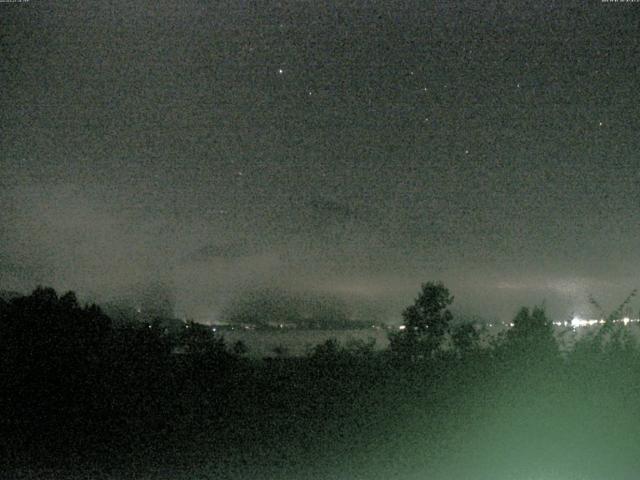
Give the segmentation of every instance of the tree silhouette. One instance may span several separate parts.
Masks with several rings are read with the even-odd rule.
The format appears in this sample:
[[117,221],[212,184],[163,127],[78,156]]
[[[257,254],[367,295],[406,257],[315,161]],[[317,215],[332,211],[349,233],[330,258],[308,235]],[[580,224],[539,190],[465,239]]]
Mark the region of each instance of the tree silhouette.
[[362,339],[351,338],[347,340],[344,350],[350,355],[357,358],[370,358],[374,354],[376,341],[375,338],[370,338],[366,341]]
[[248,353],[249,349],[245,343],[241,340],[237,340],[233,345],[232,347],[232,351],[234,355],[238,356],[242,356]]
[[330,338],[321,344],[315,346],[312,353],[312,358],[326,360],[331,360],[335,359],[340,355],[341,349],[337,339],[333,338]]
[[431,356],[440,346],[449,328],[449,324],[453,317],[447,306],[452,304],[454,298],[446,287],[440,282],[429,282],[422,285],[421,291],[414,304],[406,308],[402,314],[404,321],[404,330],[390,336],[390,347],[393,352],[413,357],[420,356]]
[[619,323],[630,310],[630,305],[637,294],[637,289],[633,289],[619,305],[607,315],[604,310],[591,293],[588,297],[590,303],[600,314],[604,324],[599,327],[591,340],[591,346],[596,351],[613,350],[621,350],[625,349],[627,345],[633,342],[628,330],[624,328],[624,324]]
[[185,325],[180,336],[180,341],[187,349],[191,354],[210,356],[222,356],[225,352],[225,343],[224,338],[216,336],[210,327],[189,320]]
[[277,358],[281,358],[286,357],[289,355],[289,351],[287,347],[283,345],[276,345],[272,350],[272,351],[276,356]]
[[472,324],[466,323],[456,326],[452,333],[452,338],[454,345],[460,354],[467,354],[479,348],[480,334]]
[[531,312],[527,307],[522,307],[513,320],[513,326],[506,334],[507,346],[513,354],[517,355],[525,360],[531,361],[551,357],[557,355],[559,350],[554,335],[552,322],[547,317],[543,308],[535,306]]

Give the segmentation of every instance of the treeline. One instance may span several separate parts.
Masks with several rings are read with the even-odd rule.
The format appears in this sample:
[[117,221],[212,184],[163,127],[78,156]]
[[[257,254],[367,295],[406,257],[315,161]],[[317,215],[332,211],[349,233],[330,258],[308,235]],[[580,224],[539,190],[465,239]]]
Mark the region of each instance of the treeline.
[[441,283],[424,284],[415,302],[403,312],[404,329],[392,334],[388,350],[376,350],[372,342],[352,341],[343,345],[332,339],[313,348],[307,356],[251,359],[242,343],[229,345],[208,326],[163,321],[114,325],[96,305],[80,305],[73,292],[59,295],[51,288],[37,288],[32,294],[0,302],[0,454],[12,471],[28,471],[27,478],[36,478],[31,468],[54,469],[57,479],[78,468],[109,472],[110,478],[123,478],[132,473],[149,478],[179,478],[180,472],[215,478],[335,478],[403,478],[429,471],[429,478],[492,478],[533,473],[539,467],[552,464],[557,471],[600,468],[592,465],[593,459],[617,458],[617,464],[602,474],[617,479],[638,466],[632,446],[640,443],[640,352],[630,331],[613,319],[577,342],[572,350],[560,352],[552,324],[542,308],[522,309],[513,320],[514,327],[487,341],[475,325],[456,323],[449,309],[454,299]]

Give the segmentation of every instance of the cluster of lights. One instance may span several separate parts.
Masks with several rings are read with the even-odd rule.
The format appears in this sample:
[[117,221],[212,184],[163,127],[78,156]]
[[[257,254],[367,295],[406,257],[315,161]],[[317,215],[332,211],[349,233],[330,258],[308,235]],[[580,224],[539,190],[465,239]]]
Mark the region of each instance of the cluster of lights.
[[[579,317],[575,317],[570,321],[570,326],[574,328],[586,327],[605,324],[603,323],[607,322],[603,319],[583,319]],[[630,319],[629,317],[625,317],[619,320],[613,320],[613,323],[621,323],[626,326],[630,323],[636,323],[640,322],[640,319]],[[555,322],[558,324],[563,322]],[[564,323],[569,323],[568,321]]]
[[[553,325],[559,327],[571,327],[575,329],[582,327],[588,327],[605,324],[607,320],[601,319],[584,319],[579,317],[575,317],[570,321],[557,321],[553,322]],[[640,323],[640,319],[632,319],[628,317],[617,320],[613,320],[612,323],[621,323],[626,326],[630,323]],[[406,325],[401,325],[397,328],[402,331],[407,329]],[[503,323],[503,326],[514,327],[514,323]],[[489,323],[488,326],[493,327],[494,323]]]

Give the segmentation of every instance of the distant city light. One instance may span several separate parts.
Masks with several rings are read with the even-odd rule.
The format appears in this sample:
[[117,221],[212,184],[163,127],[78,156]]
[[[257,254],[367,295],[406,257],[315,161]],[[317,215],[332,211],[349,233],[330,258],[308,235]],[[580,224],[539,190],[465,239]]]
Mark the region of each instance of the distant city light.
[[606,322],[602,319],[583,319],[579,317],[574,317],[571,322],[571,326],[574,328],[584,327],[597,325],[598,324],[603,324]]
[[[606,319],[584,319],[577,316],[571,320],[570,324],[573,329],[577,328],[593,326],[598,325],[602,325],[606,323]],[[612,323],[622,323],[626,326],[630,323],[639,323],[640,319],[632,319],[628,317],[623,318],[618,320],[612,320]]]

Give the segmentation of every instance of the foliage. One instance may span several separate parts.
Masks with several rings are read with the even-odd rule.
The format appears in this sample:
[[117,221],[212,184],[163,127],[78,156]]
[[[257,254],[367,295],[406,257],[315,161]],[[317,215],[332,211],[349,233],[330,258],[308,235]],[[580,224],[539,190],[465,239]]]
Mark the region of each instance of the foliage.
[[453,317],[448,308],[452,303],[454,298],[446,287],[440,282],[429,282],[422,285],[421,291],[414,304],[406,308],[402,314],[404,321],[404,329],[389,336],[391,351],[401,356],[412,358],[422,357],[430,357],[440,346],[449,328],[449,324]]
[[242,356],[248,353],[249,349],[246,344],[242,340],[238,340],[233,344],[232,349],[232,353],[237,356]]
[[591,305],[598,311],[601,316],[606,322],[609,325],[615,321],[622,319],[625,315],[625,311],[629,308],[630,304],[637,293],[637,289],[633,289],[621,303],[613,310],[609,314],[605,314],[604,310],[594,296],[590,294],[588,298]]
[[630,305],[638,290],[633,289],[621,303],[607,315],[603,309],[593,296],[589,294],[589,301],[597,310],[601,314],[601,318],[604,319],[604,323],[593,335],[590,342],[590,348],[602,351],[614,349],[623,349],[633,341],[628,332],[620,322],[630,309]]
[[214,356],[223,356],[226,351],[224,338],[216,335],[210,327],[189,320],[184,326],[180,334],[179,339],[180,344],[184,346],[189,353],[197,355]]
[[[253,478],[246,469],[234,477],[231,470],[269,465],[317,465],[324,459],[328,465],[364,470],[395,478],[386,453],[393,456],[399,444],[416,446],[394,458],[427,466],[424,452],[439,449],[445,459],[456,458],[502,468],[506,461],[519,468],[528,460],[560,466],[574,458],[586,463],[609,448],[601,441],[604,436],[621,464],[632,462],[640,435],[639,411],[635,401],[640,380],[640,353],[628,330],[616,327],[603,348],[595,335],[585,337],[563,358],[559,357],[551,323],[541,308],[519,310],[512,328],[491,347],[480,350],[478,330],[471,324],[459,324],[437,338],[450,337],[459,355],[434,355],[410,366],[397,361],[399,349],[389,356],[375,351],[373,341],[351,340],[342,345],[332,338],[317,346],[305,357],[288,357],[269,362],[233,360],[244,353],[243,344],[237,342],[228,349],[209,327],[192,322],[180,326],[174,338],[159,321],[114,327],[97,306],[81,306],[72,292],[59,296],[54,290],[39,288],[33,294],[0,303],[0,426],[4,432],[0,444],[4,458],[31,466],[45,458],[56,458],[59,463],[88,457],[93,452],[110,452],[99,461],[126,464],[125,457],[137,468],[159,469],[185,465],[191,469],[198,458],[214,458],[212,478]],[[447,301],[410,334],[396,336],[397,341],[428,341],[435,312],[444,317]],[[469,471],[458,470],[442,478],[494,478],[502,475],[477,475],[478,463],[469,463]],[[629,470],[606,478],[634,478]],[[509,458],[503,457],[503,445],[510,445]],[[265,478],[289,478],[277,472]],[[302,471],[288,476],[307,479]],[[446,462],[449,468],[458,468],[457,462]],[[575,445],[566,439],[585,439]]]
[[547,317],[543,308],[536,306],[531,311],[526,307],[522,307],[513,320],[513,327],[507,332],[505,345],[512,355],[527,361],[538,361],[544,359],[555,358],[559,353],[559,348],[554,336],[553,324]]
[[272,350],[273,353],[279,358],[287,357],[289,354],[289,350],[286,346],[282,345],[276,345]]
[[452,339],[454,346],[459,353],[463,355],[474,351],[480,348],[479,341],[480,343],[480,334],[473,324],[465,323],[456,326],[453,330],[452,335]]
[[323,343],[316,346],[311,353],[311,357],[315,359],[328,360],[337,358],[341,351],[341,349],[337,339],[333,338],[329,338]]

